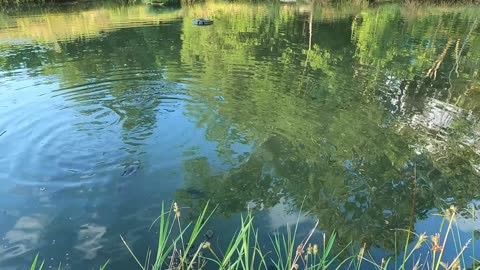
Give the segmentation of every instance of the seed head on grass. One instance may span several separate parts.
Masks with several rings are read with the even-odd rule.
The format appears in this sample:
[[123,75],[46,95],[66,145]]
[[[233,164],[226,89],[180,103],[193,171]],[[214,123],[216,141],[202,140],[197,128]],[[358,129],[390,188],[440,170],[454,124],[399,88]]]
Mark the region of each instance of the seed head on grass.
[[451,205],[448,210],[447,208],[445,211],[444,217],[448,220],[457,212],[457,208],[453,205]]
[[422,233],[419,237],[419,238],[414,248],[415,250],[420,248],[425,241],[427,237],[426,234],[427,233]]
[[313,254],[316,255],[317,255],[318,251],[318,246],[319,245],[315,244],[313,246]]
[[357,269],[360,269],[360,264],[361,266],[362,261],[364,258],[364,256],[366,248],[366,243],[364,243],[364,244],[360,250],[360,251],[357,256],[357,260],[358,266],[357,264]]
[[176,218],[180,218],[181,214],[178,206],[176,202],[174,202],[173,206],[173,210],[175,214]]
[[302,256],[300,255],[304,252],[303,247],[301,244],[299,245],[298,246],[296,251],[297,255],[298,256]]
[[441,234],[437,233],[436,234],[431,236],[431,241],[432,241],[434,245],[439,245],[439,241],[440,235]]
[[458,258],[454,258],[456,259],[450,264],[449,269],[461,270],[460,262]]
[[440,239],[440,235],[439,233],[435,233],[437,234],[431,236],[431,240],[433,244],[432,249],[432,251],[436,252],[437,251],[441,251],[443,249],[442,246],[439,245]]

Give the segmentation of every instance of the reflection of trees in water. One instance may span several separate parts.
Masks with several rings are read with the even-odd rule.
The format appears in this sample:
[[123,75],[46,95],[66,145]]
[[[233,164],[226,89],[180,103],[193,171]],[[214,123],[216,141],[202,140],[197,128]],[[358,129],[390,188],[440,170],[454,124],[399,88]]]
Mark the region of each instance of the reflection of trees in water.
[[[223,172],[215,171],[209,159],[201,158],[185,162],[187,188],[180,190],[176,196],[188,205],[199,205],[207,199],[218,205],[222,214],[242,211],[248,203],[262,209],[276,205],[284,197],[298,209],[305,200],[305,209],[320,220],[321,228],[330,231],[337,230],[341,241],[358,240],[392,249],[394,245],[393,228],[411,228],[416,219],[426,217],[428,211],[453,202],[463,207],[478,194],[479,188],[471,160],[477,158],[474,144],[458,144],[462,140],[475,137],[475,132],[468,123],[476,123],[475,102],[465,101],[466,90],[477,89],[478,69],[474,64],[479,58],[478,34],[474,33],[470,38],[471,45],[460,56],[453,45],[445,50],[445,39],[462,39],[471,28],[469,13],[458,16],[450,13],[447,20],[436,15],[420,16],[409,22],[402,17],[398,5],[365,11],[351,23],[345,20],[325,25],[313,19],[301,21],[288,19],[271,22],[269,17],[259,14],[252,20],[238,16],[227,22],[218,21],[215,27],[203,32],[185,23],[182,51],[182,62],[203,67],[197,80],[202,84],[202,90],[192,89],[191,95],[204,106],[190,106],[188,115],[198,120],[198,125],[206,129],[207,139],[217,142],[219,152],[234,151],[234,144],[240,142],[253,148],[250,153],[229,161],[231,168]],[[449,157],[442,159],[428,148],[431,140],[443,141],[442,155]],[[437,69],[435,78],[424,78],[433,63]],[[459,76],[450,77],[449,70],[457,61]],[[237,66],[248,68],[247,76],[238,73]],[[353,37],[352,45],[348,40],[338,44],[344,37]],[[447,135],[438,137],[446,129]],[[416,166],[416,178],[412,175]],[[314,29],[311,36],[308,29]],[[454,201],[443,200],[452,197]]]
[[156,26],[141,28],[120,30],[95,38],[86,39],[80,38],[73,41],[57,41],[58,51],[46,46],[28,46],[24,47],[25,52],[8,55],[3,66],[6,70],[23,66],[41,71],[35,75],[49,75],[59,77],[60,81],[60,89],[56,92],[69,101],[73,101],[74,106],[85,116],[85,123],[77,123],[78,128],[84,131],[95,131],[99,129],[115,129],[120,122],[122,129],[122,139],[125,143],[127,152],[137,151],[139,146],[144,144],[146,139],[151,136],[155,128],[158,115],[172,109],[174,101],[168,97],[179,94],[177,86],[165,80],[163,68],[167,64],[175,61],[178,56],[172,53],[170,44],[179,43],[178,27],[173,26],[161,31]]
[[[320,228],[329,231],[337,230],[340,241],[345,243],[352,239],[369,243],[378,243],[384,241],[383,246],[393,248],[393,235],[389,228],[403,228],[411,226],[413,166],[408,164],[399,171],[383,156],[370,157],[360,156],[353,150],[350,159],[343,160],[334,148],[328,144],[319,147],[317,153],[319,157],[316,161],[306,160],[302,149],[297,149],[285,138],[275,136],[256,147],[245,162],[224,173],[215,173],[211,171],[209,162],[205,158],[188,161],[185,165],[187,188],[180,190],[176,195],[184,204],[201,208],[207,199],[214,205],[219,205],[217,211],[221,214],[228,214],[243,211],[247,205],[254,205],[256,210],[267,209],[279,203],[281,198],[285,198],[296,207],[305,204],[304,209],[320,219]],[[424,217],[426,212],[432,207],[433,194],[425,189],[425,184],[420,180],[414,215]]]
[[[261,209],[276,205],[284,197],[298,209],[305,199],[306,210],[320,219],[322,229],[338,231],[343,242],[353,238],[392,247],[392,239],[387,228],[409,227],[416,218],[423,218],[428,210],[444,206],[443,198],[452,197],[460,206],[477,197],[480,189],[475,170],[478,166],[478,64],[480,56],[479,32],[472,32],[465,50],[459,53],[473,22],[471,12],[421,16],[405,21],[398,6],[390,5],[360,12],[351,20],[345,18],[326,23],[322,21],[326,8],[297,14],[279,9],[251,8],[251,12],[237,13],[224,9],[213,27],[201,28],[193,26],[188,18],[164,28],[146,27],[121,30],[105,34],[97,39],[78,39],[73,42],[58,42],[55,48],[40,46],[23,47],[22,53],[8,54],[0,59],[3,69],[10,70],[24,66],[60,78],[63,97],[74,102],[85,115],[106,117],[90,108],[99,105],[116,116],[121,123],[123,141],[135,149],[149,137],[155,127],[162,101],[157,95],[170,91],[159,76],[165,74],[174,81],[189,78],[189,94],[196,104],[187,105],[186,116],[195,120],[198,127],[205,128],[207,140],[216,142],[219,156],[230,168],[225,173],[214,170],[210,160],[201,158],[185,161],[187,187],[176,194],[189,206],[210,199],[219,206],[220,214],[242,211],[247,203]],[[251,153],[235,154],[235,144],[247,145]],[[417,184],[413,190],[413,163],[417,165]],[[435,75],[425,79],[433,66]],[[437,122],[438,116],[447,120]]]
[[438,85],[446,85],[445,81],[433,83],[430,78],[424,79],[418,77],[410,81],[405,80],[394,85],[382,98],[382,102],[392,116],[384,123],[387,127],[398,125],[397,129],[401,135],[406,131],[414,133],[417,139],[413,146],[416,152],[425,152],[436,165],[447,173],[454,167],[464,167],[471,174],[478,174],[478,170],[480,155],[478,136],[478,115],[475,110],[462,107],[458,104],[445,102],[447,96],[442,96],[442,90],[448,86],[442,87],[436,91]]
[[[145,143],[145,139],[152,135],[160,108],[162,104],[162,96],[174,93],[173,85],[168,85],[163,79],[161,74],[162,64],[162,56],[157,59],[156,54],[165,50],[165,44],[153,42],[159,31],[154,26],[140,30],[121,30],[108,35],[102,39],[94,39],[79,43],[67,43],[62,49],[64,54],[78,56],[73,68],[78,70],[68,74],[80,74],[79,79],[89,78],[93,84],[100,84],[105,83],[104,99],[89,100],[88,103],[100,103],[102,107],[106,107],[118,116],[118,120],[122,125],[122,137],[129,149],[136,149]],[[170,43],[171,39],[176,41],[176,37],[164,37],[165,43]],[[75,85],[77,78],[73,78],[67,85]]]

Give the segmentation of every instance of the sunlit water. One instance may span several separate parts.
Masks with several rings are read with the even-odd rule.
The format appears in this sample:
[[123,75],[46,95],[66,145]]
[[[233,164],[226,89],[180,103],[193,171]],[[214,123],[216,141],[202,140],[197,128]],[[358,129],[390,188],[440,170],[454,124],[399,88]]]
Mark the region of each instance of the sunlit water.
[[[1,269],[26,269],[38,251],[54,269],[60,262],[68,269],[92,269],[110,259],[110,269],[135,269],[135,263],[120,239],[121,234],[138,254],[145,254],[148,246],[154,247],[156,235],[148,229],[160,212],[162,200],[169,204],[175,199],[185,210],[185,222],[195,217],[207,201],[218,206],[214,219],[206,226],[214,231],[214,241],[221,247],[235,231],[241,214],[248,208],[259,210],[255,225],[260,229],[262,242],[268,249],[269,237],[296,221],[300,208],[308,212],[300,217],[300,238],[306,235],[316,219],[320,221],[315,241],[320,241],[319,233],[337,231],[339,246],[353,240],[356,247],[366,243],[377,260],[394,253],[395,229],[415,228],[416,232],[432,234],[438,230],[442,218],[431,215],[452,204],[478,211],[480,192],[480,99],[480,44],[479,9],[470,7],[408,9],[392,4],[369,9],[294,5],[258,6],[239,4],[210,4],[181,10],[157,10],[143,5],[133,6],[65,7],[61,10],[6,13],[0,16],[0,252]],[[458,232],[464,242],[480,229],[480,223],[463,212]],[[215,19],[214,25],[205,27],[192,26],[191,19],[205,16]],[[446,258],[452,261],[455,251],[447,249]],[[396,234],[400,240],[404,241],[405,234]]]

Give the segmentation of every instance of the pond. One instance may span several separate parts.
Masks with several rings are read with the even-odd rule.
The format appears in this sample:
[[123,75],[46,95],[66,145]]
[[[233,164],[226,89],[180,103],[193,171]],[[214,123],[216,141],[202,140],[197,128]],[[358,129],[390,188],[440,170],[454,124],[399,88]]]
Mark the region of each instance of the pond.
[[[110,269],[138,269],[120,238],[121,234],[138,255],[155,246],[156,234],[148,228],[160,213],[161,204],[176,201],[185,211],[185,222],[194,219],[207,201],[217,206],[215,217],[206,226],[213,231],[219,247],[236,231],[240,215],[249,208],[256,212],[255,224],[265,244],[274,233],[299,220],[301,237],[319,220],[318,232],[338,232],[337,245],[367,246],[376,261],[393,253],[396,238],[406,238],[394,229],[410,229],[430,235],[438,231],[442,219],[434,214],[454,204],[460,209],[458,237],[466,241],[480,231],[480,221],[470,217],[465,209],[480,213],[480,7],[467,6],[406,6],[387,4],[370,7],[359,5],[336,6],[292,4],[273,5],[233,3],[209,3],[181,9],[158,9],[143,5],[121,5],[104,3],[0,12],[0,261],[1,269],[26,269],[38,252],[48,265],[56,269],[60,261],[68,269],[93,269],[110,259]],[[193,18],[212,18],[213,26],[193,26]],[[446,250],[446,258],[451,261],[456,251]]]

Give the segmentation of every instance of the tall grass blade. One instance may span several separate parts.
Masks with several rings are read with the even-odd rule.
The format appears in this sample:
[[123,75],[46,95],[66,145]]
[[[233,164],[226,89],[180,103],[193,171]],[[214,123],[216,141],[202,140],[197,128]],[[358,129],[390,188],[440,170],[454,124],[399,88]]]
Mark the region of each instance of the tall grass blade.
[[194,243],[197,239],[200,234],[201,231],[204,227],[207,222],[212,216],[215,210],[216,210],[216,206],[213,211],[207,216],[207,212],[209,204],[208,200],[202,212],[197,219],[197,220],[194,225],[192,232],[186,247],[185,248],[182,260],[183,263],[185,261],[186,257],[189,253],[190,250]]
[[120,237],[122,241],[134,259],[142,270],[145,270],[144,266],[142,265],[131,249],[122,236],[120,234]]
[[30,267],[30,270],[42,270],[44,265],[45,261],[43,260],[38,269],[36,268],[38,261],[39,254],[37,253]]
[[332,248],[335,240],[336,234],[337,233],[333,232],[329,239],[329,240],[323,252],[321,261],[321,265],[325,265],[326,260],[331,251]]
[[332,258],[329,263],[324,266],[325,270],[326,269],[334,262],[335,262],[336,259],[342,254],[343,254],[346,249],[350,246],[352,242],[349,242],[342,250],[333,257]]
[[102,265],[99,270],[105,270],[108,265],[110,260],[108,260],[105,262],[106,263]]
[[30,270],[34,270],[36,269],[36,265],[38,260],[38,254],[37,254],[34,259],[31,265]]

